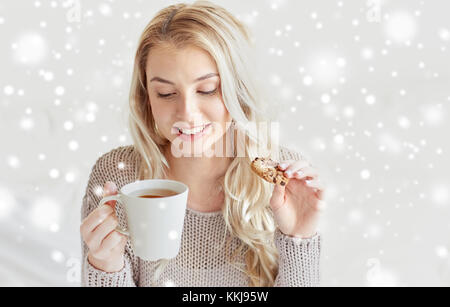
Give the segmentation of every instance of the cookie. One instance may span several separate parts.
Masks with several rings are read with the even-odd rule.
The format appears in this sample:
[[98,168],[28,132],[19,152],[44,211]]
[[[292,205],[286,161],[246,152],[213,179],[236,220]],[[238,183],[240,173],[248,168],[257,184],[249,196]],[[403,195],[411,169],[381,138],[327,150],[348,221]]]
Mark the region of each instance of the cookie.
[[289,182],[289,178],[285,177],[282,170],[278,168],[278,163],[268,158],[257,158],[251,162],[251,166],[252,170],[262,178],[270,183],[277,184],[282,186],[286,186]]

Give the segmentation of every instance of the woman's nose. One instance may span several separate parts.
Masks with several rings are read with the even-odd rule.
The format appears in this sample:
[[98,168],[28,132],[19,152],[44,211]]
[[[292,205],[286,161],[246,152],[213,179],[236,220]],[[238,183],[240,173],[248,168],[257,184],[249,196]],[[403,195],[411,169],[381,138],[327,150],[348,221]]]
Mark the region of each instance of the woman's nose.
[[196,102],[195,98],[191,97],[187,97],[185,96],[180,98],[180,102],[178,105],[178,110],[177,110],[183,117],[181,118],[187,118],[186,115],[191,115],[196,113],[199,111],[197,102]]

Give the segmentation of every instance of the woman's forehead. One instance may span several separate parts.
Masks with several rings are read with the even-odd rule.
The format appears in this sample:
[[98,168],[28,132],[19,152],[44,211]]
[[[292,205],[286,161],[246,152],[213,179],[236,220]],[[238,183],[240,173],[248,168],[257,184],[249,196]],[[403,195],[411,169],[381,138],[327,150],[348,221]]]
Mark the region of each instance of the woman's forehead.
[[170,81],[162,83],[173,83],[175,78],[182,78],[193,83],[219,76],[214,59],[205,51],[199,48],[194,47],[190,47],[182,49],[170,49],[155,47],[155,49],[150,51],[146,69],[149,80],[156,79],[156,81]]

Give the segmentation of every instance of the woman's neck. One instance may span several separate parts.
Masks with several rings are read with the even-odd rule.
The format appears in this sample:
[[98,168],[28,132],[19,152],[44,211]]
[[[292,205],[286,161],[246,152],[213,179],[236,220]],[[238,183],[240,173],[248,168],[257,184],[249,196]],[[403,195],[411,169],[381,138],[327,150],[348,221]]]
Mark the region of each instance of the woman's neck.
[[[218,147],[225,149],[223,153],[218,153],[214,150],[215,153],[211,157],[205,154],[199,157],[178,155],[173,156],[171,143],[164,147],[164,151],[163,153],[169,165],[169,172],[171,176],[180,180],[191,184],[195,188],[199,187],[201,188],[213,184],[222,179],[234,158],[234,157],[227,156],[232,150],[231,134],[227,133],[219,141],[223,145]],[[218,145],[214,144],[214,148]]]
[[228,168],[232,161],[232,158],[228,157],[175,157],[171,154],[170,148],[165,150],[165,156],[169,166],[169,172],[171,176],[190,183],[194,186],[200,186],[217,181],[224,176]]
[[170,153],[170,146],[165,151],[165,156],[169,166],[167,174],[167,179],[179,181],[185,183],[189,188],[188,207],[198,211],[207,212],[220,210],[223,199],[223,192],[221,189],[221,185],[223,178],[233,159],[229,157],[175,157]]

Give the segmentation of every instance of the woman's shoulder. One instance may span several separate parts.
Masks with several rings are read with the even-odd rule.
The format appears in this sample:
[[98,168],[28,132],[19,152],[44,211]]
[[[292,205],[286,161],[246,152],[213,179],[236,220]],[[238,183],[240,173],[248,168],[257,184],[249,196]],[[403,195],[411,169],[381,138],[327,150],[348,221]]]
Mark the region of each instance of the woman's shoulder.
[[96,164],[99,163],[109,163],[132,162],[136,161],[137,157],[138,157],[137,152],[137,151],[133,145],[129,145],[125,146],[121,146],[113,149],[106,153],[102,155],[97,159]]
[[117,147],[113,149],[106,153],[100,155],[97,159],[93,167],[93,170],[111,171],[116,170],[125,169],[126,166],[135,165],[138,158],[137,151],[133,145],[129,145],[127,146],[123,146]]
[[97,159],[91,170],[88,186],[88,188],[96,188],[99,186],[103,187],[104,183],[108,181],[114,182],[119,189],[124,185],[135,180],[136,179],[138,163],[138,155],[137,151],[133,145],[121,146],[113,149],[108,152],[101,155]]

